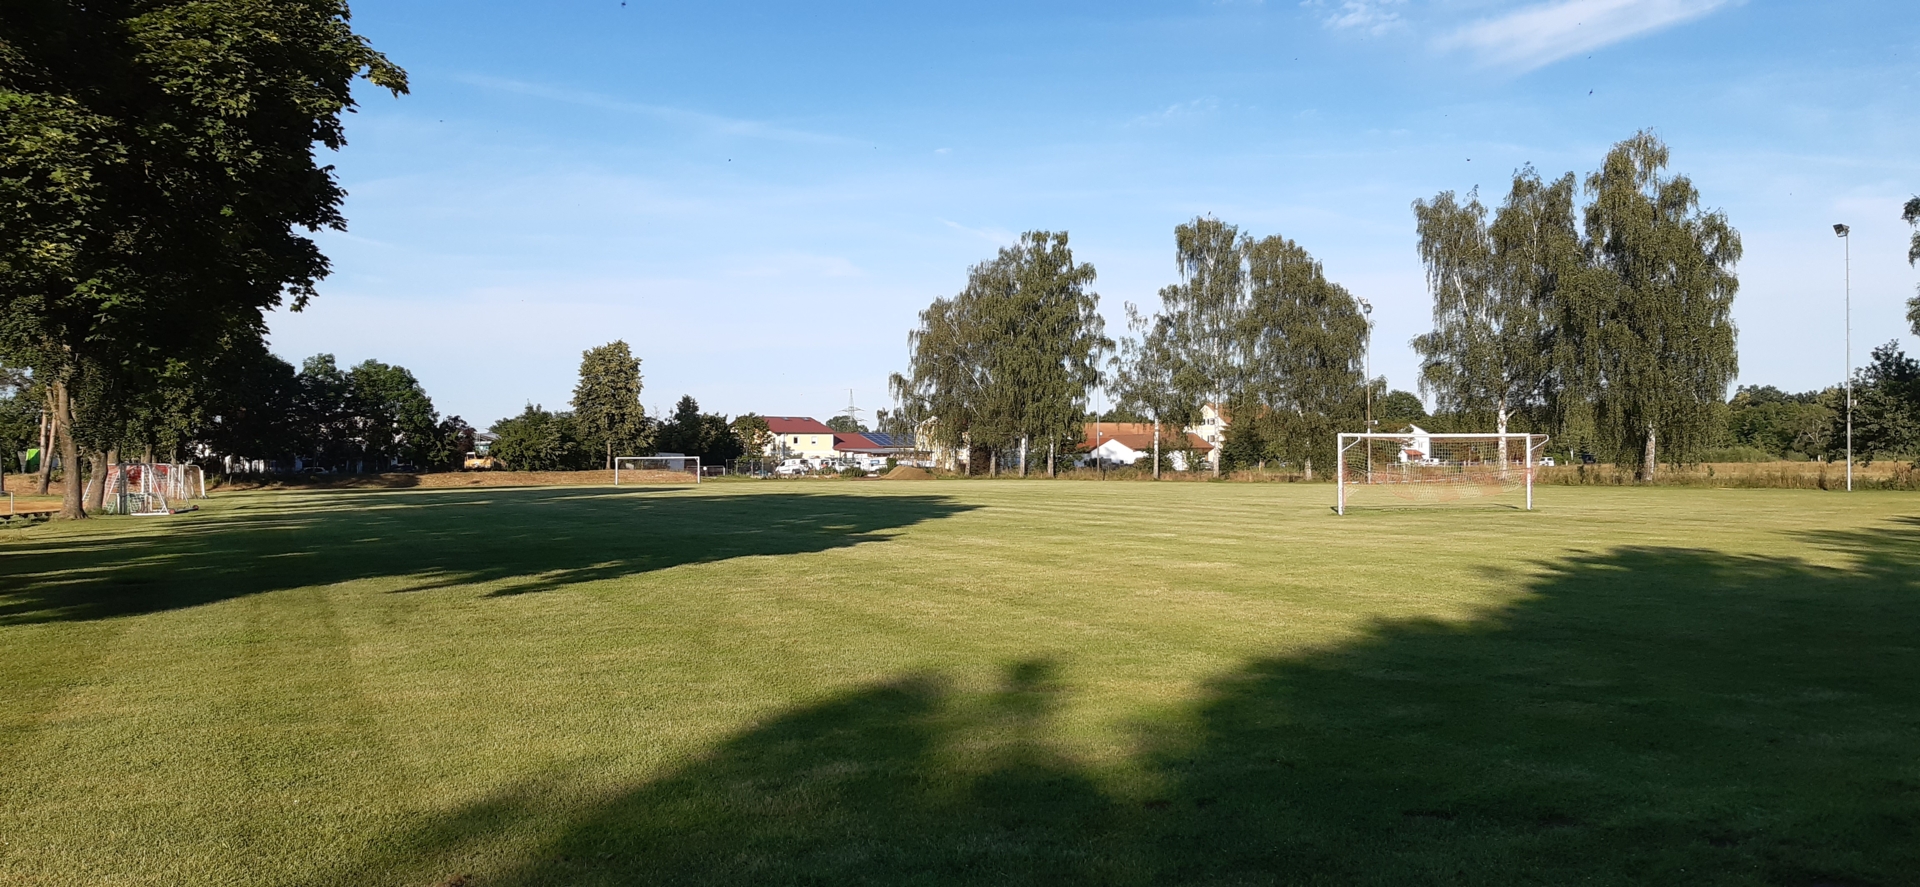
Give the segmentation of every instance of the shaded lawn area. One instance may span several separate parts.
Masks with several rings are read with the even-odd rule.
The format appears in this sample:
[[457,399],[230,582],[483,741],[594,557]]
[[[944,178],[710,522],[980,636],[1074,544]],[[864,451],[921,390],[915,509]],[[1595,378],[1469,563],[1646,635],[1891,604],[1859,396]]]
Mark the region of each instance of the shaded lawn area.
[[1323,486],[949,482],[624,492],[579,490],[238,495],[182,522],[105,521],[0,534],[0,880],[33,883],[499,884],[1513,883],[1920,884],[1920,500],[1902,494],[1614,489],[1549,490],[1543,512],[1400,511],[1331,518]]

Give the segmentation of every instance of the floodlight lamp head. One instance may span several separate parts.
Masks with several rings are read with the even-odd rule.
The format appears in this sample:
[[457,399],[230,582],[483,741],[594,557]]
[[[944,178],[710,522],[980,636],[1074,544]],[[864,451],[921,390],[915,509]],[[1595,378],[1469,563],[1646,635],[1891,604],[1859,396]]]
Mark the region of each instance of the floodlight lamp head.
[[1842,224],[1834,224],[1833,229],[1837,237],[1847,237],[1850,232],[1849,226]]

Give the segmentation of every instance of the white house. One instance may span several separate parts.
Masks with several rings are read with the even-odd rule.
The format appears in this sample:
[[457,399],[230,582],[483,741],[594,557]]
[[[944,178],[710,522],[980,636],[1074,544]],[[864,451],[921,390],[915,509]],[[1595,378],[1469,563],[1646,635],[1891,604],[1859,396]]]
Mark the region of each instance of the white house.
[[[1153,424],[1149,423],[1121,423],[1101,422],[1086,425],[1083,429],[1084,437],[1082,448],[1086,453],[1081,464],[1102,464],[1108,466],[1130,466],[1141,460],[1151,460],[1154,450]],[[1168,456],[1174,470],[1187,470],[1187,450],[1195,451],[1204,460],[1210,460],[1215,449],[1201,435],[1190,432],[1178,435],[1164,432],[1160,444],[1161,452]]]

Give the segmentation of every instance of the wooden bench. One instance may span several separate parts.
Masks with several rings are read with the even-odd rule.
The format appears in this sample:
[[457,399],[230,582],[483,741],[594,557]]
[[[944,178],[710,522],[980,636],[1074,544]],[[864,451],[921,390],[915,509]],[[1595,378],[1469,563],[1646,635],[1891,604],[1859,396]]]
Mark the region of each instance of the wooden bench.
[[18,505],[13,502],[11,494],[6,494],[8,501],[8,510],[0,513],[0,521],[9,523],[16,520],[28,522],[48,519],[62,509],[59,505]]

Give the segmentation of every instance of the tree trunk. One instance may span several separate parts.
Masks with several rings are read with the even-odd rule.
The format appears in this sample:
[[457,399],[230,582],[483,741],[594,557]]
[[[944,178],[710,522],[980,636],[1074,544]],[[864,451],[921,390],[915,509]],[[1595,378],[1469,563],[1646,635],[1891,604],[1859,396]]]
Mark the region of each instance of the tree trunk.
[[1157,481],[1160,477],[1160,425],[1157,415],[1154,422],[1153,478]]
[[46,393],[41,419],[40,450],[37,495],[47,496],[50,486],[56,423],[53,390],[49,387]]
[[990,463],[989,474],[990,478],[997,479],[998,473],[999,452],[996,448],[989,451],[989,459]]
[[1057,443],[1050,440],[1047,464],[1047,470],[1049,478],[1053,478],[1057,477],[1055,460],[1055,456]]
[[112,453],[100,450],[92,450],[87,457],[91,467],[85,483],[84,507],[88,512],[97,513],[103,510],[106,479]]
[[82,498],[83,492],[78,471],[79,459],[78,444],[73,435],[70,393],[64,380],[55,380],[52,385],[56,407],[54,423],[61,450],[61,456],[65,473],[65,485],[61,515],[65,519],[77,520],[87,518]]
[[1647,433],[1640,480],[1650,483],[1655,481],[1657,466],[1657,432],[1653,426],[1649,423]]
[[1507,433],[1508,425],[1508,412],[1506,399],[1502,397],[1498,403],[1497,422],[1497,432],[1502,435],[1498,442],[1498,455],[1500,463],[1500,472],[1503,478],[1506,474],[1508,465],[1508,439],[1503,436]]
[[1028,438],[1023,435],[1021,439],[1019,458],[1019,476],[1023,479],[1027,477],[1028,472],[1027,467],[1028,443]]
[[1304,460],[1304,480],[1311,481],[1313,476],[1313,469],[1310,456]]

